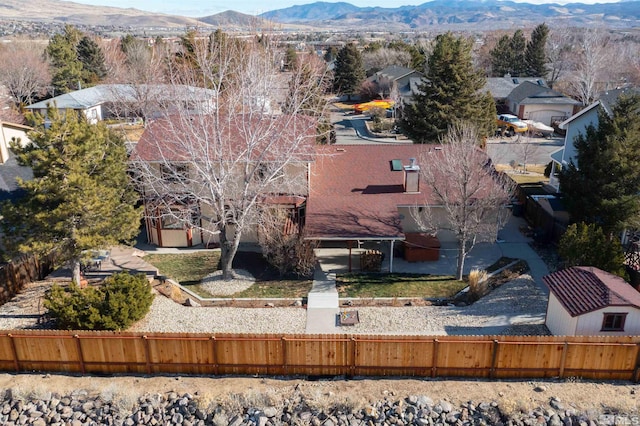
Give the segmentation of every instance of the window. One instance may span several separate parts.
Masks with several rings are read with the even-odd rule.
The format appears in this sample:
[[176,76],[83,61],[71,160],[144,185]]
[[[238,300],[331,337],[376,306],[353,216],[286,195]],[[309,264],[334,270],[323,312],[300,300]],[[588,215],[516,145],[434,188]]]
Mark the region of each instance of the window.
[[602,327],[601,331],[624,331],[625,320],[628,313],[604,313]]
[[161,164],[161,176],[164,181],[170,183],[174,183],[182,181],[188,179],[188,166],[184,164]]

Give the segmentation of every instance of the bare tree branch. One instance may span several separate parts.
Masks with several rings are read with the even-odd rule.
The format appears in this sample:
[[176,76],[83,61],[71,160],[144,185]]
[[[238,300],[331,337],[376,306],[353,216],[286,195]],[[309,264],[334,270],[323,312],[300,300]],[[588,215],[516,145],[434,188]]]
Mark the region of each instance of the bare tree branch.
[[[147,204],[147,216],[155,220],[171,219],[180,226],[203,234],[205,241],[220,242],[223,277],[232,278],[232,261],[243,235],[253,233],[259,218],[259,206],[290,204],[291,199],[306,198],[308,163],[314,159],[317,118],[308,113],[309,95],[302,85],[309,85],[309,78],[301,78],[302,66],[291,75],[278,72],[278,52],[268,44],[232,39],[216,33],[216,37],[196,40],[190,55],[170,64],[172,84],[206,85],[211,91],[213,109],[195,114],[186,105],[174,111],[167,111],[167,117],[152,122],[139,142],[133,160]],[[286,100],[287,113],[281,113],[280,106]],[[319,104],[315,106],[321,114],[325,105]],[[320,84],[322,75],[310,79]]]
[[[468,253],[478,241],[494,241],[498,231],[505,223],[507,216],[505,205],[511,198],[513,191],[513,185],[510,180],[497,173],[486,153],[479,149],[479,136],[471,124],[459,123],[450,128],[446,135],[442,140],[437,154],[431,153],[422,154],[420,164],[430,164],[421,170],[422,176],[432,191],[434,199],[427,202],[427,207],[420,212],[417,208],[414,213],[417,222],[424,230],[432,232],[443,227],[448,228],[457,236],[459,243],[457,270],[456,274],[458,279],[462,279],[465,259]],[[439,155],[436,161],[428,157],[431,155]],[[442,216],[443,211],[446,220],[437,219]]]

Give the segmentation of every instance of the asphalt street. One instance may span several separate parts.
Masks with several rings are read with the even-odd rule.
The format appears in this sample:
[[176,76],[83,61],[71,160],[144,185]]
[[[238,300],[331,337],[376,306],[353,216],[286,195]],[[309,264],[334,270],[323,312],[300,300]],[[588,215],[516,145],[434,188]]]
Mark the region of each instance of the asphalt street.
[[[521,135],[512,137],[490,138],[487,142],[487,152],[495,164],[509,164],[513,161],[519,164],[547,164],[550,160],[550,154],[563,146],[563,137],[557,137],[550,138]],[[336,134],[336,144],[342,144],[346,145],[383,143],[388,144],[411,143],[407,140],[397,140],[393,138],[374,138],[369,135],[364,122],[368,119],[364,114],[356,115],[351,112],[343,112],[336,109],[331,114]]]

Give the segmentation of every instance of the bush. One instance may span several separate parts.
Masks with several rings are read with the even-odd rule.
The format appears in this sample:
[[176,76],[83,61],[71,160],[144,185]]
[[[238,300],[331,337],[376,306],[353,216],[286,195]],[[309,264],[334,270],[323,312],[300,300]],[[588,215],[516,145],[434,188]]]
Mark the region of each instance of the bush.
[[563,260],[566,267],[577,266],[592,266],[622,277],[627,279],[624,263],[624,253],[620,241],[615,237],[605,235],[601,227],[595,224],[586,224],[582,222],[570,225],[559,241],[558,253]]
[[55,284],[45,297],[44,306],[48,309],[48,313],[55,319],[59,327],[65,329],[92,330],[119,330],[126,329],[136,321],[144,317],[149,311],[153,298],[150,285],[144,274],[133,275],[123,272],[108,277],[100,287],[88,287],[82,290],[73,282],[69,287],[65,288]]
[[263,255],[268,262],[277,269],[282,277],[293,274],[299,277],[307,277],[312,275],[315,268],[316,259],[314,253],[315,243],[304,239],[299,230],[294,232],[286,232],[285,229],[297,228],[297,224],[290,216],[290,211],[275,209],[267,209],[262,212],[258,235]]
[[469,297],[474,301],[479,299],[488,293],[488,273],[484,270],[474,269],[470,271],[468,278],[469,290]]

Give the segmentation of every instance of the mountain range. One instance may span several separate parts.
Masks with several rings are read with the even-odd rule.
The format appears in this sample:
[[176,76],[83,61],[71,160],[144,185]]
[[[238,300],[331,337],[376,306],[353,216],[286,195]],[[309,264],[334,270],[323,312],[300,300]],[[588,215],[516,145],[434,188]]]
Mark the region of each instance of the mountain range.
[[147,12],[131,8],[93,6],[58,0],[4,0],[0,6],[0,21],[6,20],[38,22],[69,23],[76,25],[111,26],[138,28],[164,27],[169,28],[202,27],[213,27],[226,29],[259,28],[275,25],[279,28],[313,28],[374,31],[463,30],[481,30],[520,27],[545,22],[551,25],[576,26],[603,26],[613,28],[640,28],[640,0],[622,1],[617,3],[599,4],[574,3],[565,5],[517,3],[507,0],[434,0],[415,6],[405,6],[394,8],[370,7],[358,7],[346,2],[331,3],[323,2],[294,6],[268,12],[255,16],[229,11],[201,18],[193,18]]

